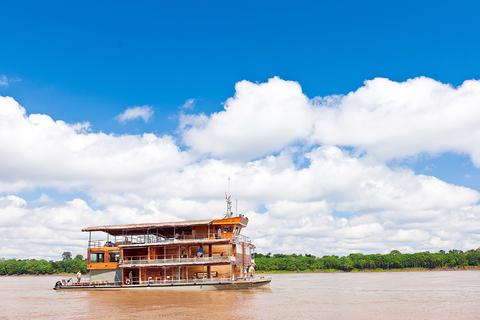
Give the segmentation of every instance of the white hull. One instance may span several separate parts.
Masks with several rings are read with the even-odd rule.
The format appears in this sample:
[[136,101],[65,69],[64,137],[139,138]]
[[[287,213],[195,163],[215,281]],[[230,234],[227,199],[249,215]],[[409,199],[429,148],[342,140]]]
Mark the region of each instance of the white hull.
[[177,283],[173,282],[171,283],[149,284],[119,285],[118,286],[114,285],[70,285],[56,286],[54,290],[89,290],[102,291],[109,290],[107,291],[126,290],[201,290],[230,290],[254,288],[267,285],[271,282],[271,279],[267,277],[261,277],[261,278],[250,280],[222,281],[216,282],[215,281],[203,282]]

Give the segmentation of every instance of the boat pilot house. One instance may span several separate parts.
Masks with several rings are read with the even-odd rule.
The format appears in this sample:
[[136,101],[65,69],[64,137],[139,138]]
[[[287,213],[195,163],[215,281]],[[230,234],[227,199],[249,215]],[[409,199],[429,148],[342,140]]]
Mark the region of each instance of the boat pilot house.
[[[223,279],[230,281],[247,278],[252,275],[253,263],[252,255],[254,246],[249,239],[239,233],[247,226],[248,220],[245,216],[240,215],[221,219],[157,223],[148,223],[124,225],[112,225],[88,227],[81,230],[89,233],[88,256],[88,268],[90,272],[90,284],[108,284],[124,286],[138,286],[170,283],[181,284],[194,284],[198,282],[219,281]],[[92,240],[98,232],[107,233],[103,241]]]

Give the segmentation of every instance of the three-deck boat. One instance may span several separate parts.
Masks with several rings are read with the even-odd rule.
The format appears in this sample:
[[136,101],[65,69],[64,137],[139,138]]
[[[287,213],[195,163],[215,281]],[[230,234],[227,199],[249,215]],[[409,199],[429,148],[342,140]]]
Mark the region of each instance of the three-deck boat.
[[[89,234],[87,255],[88,281],[74,278],[58,281],[53,289],[60,290],[84,289],[95,290],[108,290],[150,288],[163,289],[167,288],[234,289],[258,287],[270,283],[271,278],[263,276],[256,276],[254,271],[255,265],[253,255],[255,247],[250,239],[239,233],[248,225],[248,218],[242,215],[234,215],[230,212],[225,217],[218,219],[120,225],[110,225],[87,227],[81,230]],[[103,241],[92,240],[92,235],[100,232],[107,236]]]

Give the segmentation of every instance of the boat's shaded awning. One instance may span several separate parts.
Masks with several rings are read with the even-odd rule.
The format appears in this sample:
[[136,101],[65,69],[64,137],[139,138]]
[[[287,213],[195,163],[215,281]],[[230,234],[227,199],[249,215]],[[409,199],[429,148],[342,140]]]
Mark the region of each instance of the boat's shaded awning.
[[213,221],[210,219],[206,220],[198,220],[182,221],[172,222],[150,223],[129,224],[119,225],[111,225],[95,226],[87,227],[82,229],[83,232],[96,232],[94,231],[104,232],[108,233],[112,235],[133,234],[147,234],[149,230],[167,229],[174,228],[186,228],[194,226],[204,225],[208,225]]

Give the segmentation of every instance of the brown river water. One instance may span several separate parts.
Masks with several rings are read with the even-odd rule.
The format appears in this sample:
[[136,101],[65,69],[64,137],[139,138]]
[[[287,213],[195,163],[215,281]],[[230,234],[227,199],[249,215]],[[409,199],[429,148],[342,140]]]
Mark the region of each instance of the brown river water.
[[198,291],[159,290],[89,291],[53,291],[52,286],[59,276],[46,276],[0,277],[0,319],[209,319],[356,319],[436,319],[480,319],[480,271],[453,271],[447,272],[346,273],[288,274],[274,275],[269,287],[246,290]]

